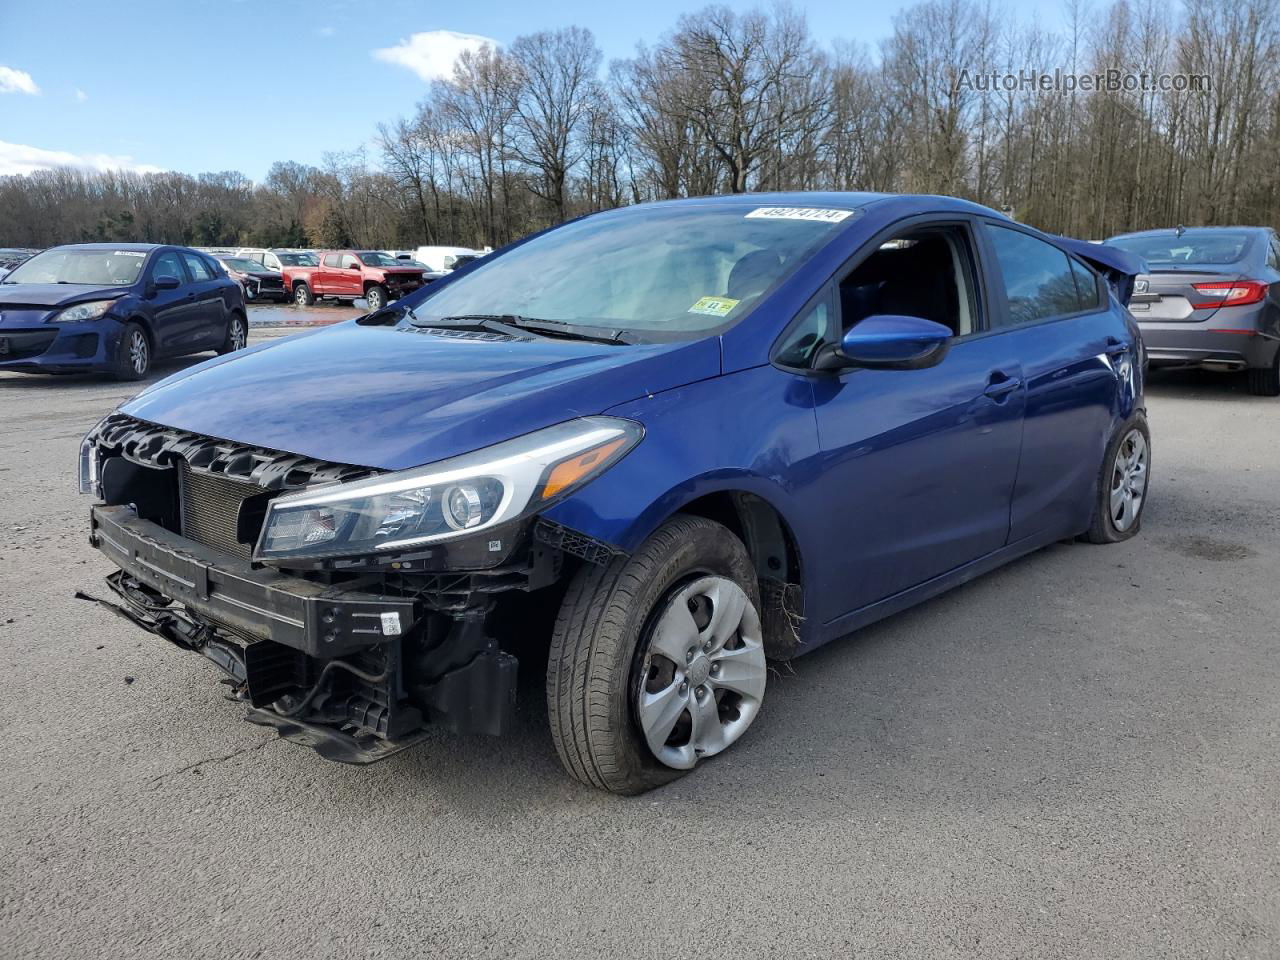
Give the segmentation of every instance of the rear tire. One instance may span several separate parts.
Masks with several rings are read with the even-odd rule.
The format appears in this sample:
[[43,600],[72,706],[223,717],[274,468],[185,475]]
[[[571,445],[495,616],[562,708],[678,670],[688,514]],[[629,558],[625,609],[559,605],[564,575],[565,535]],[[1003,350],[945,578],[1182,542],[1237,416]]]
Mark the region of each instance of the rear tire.
[[296,283],[293,288],[292,298],[295,305],[301,307],[311,307],[315,302],[315,298],[307,284],[303,283]]
[[126,382],[141,380],[150,372],[152,360],[151,342],[141,325],[133,321],[125,323],[118,345],[114,374],[115,379]]
[[[741,541],[726,528],[702,517],[678,515],[665,523],[629,558],[617,558],[605,566],[585,564],[570,582],[553,631],[547,671],[548,712],[553,740],[564,768],[578,781],[618,794],[635,795],[679,778],[701,759],[734,744],[758,713],[765,683],[765,665],[759,617],[759,590],[751,559]],[[654,629],[682,611],[695,632],[686,637],[676,631]],[[666,727],[654,726],[654,710],[669,711]],[[641,723],[646,723],[657,750],[652,748]]]
[[1115,434],[1107,447],[1098,479],[1092,523],[1082,538],[1094,544],[1117,543],[1131,538],[1139,532],[1149,487],[1151,460],[1150,434],[1144,415],[1136,412]]
[[389,298],[387,289],[381,285],[374,285],[369,288],[365,295],[367,301],[372,312],[382,309],[388,302]]
[[1280,396],[1280,347],[1269,367],[1248,369],[1248,386],[1250,393],[1257,396],[1272,397]]

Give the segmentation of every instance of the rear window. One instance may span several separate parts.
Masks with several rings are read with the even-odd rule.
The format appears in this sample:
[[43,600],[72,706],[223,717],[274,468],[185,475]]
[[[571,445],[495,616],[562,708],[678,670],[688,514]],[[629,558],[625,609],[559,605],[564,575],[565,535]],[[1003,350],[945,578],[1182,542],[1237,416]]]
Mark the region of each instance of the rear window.
[[1198,231],[1179,236],[1171,232],[1167,234],[1116,237],[1106,241],[1107,244],[1142,257],[1153,267],[1188,264],[1223,265],[1236,263],[1244,259],[1253,238],[1248,234],[1236,231]]

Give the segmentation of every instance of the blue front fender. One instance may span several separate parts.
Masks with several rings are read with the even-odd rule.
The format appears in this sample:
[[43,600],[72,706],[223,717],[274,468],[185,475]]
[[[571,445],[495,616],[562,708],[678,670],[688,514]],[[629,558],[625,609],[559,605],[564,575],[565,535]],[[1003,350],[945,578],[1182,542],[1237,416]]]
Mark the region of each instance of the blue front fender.
[[709,494],[732,491],[751,493],[772,505],[798,546],[806,588],[820,572],[824,509],[812,502],[811,485],[822,469],[809,380],[765,365],[618,405],[607,413],[641,422],[647,431],[641,443],[618,464],[546,513],[547,519],[631,553],[669,517],[691,502]]

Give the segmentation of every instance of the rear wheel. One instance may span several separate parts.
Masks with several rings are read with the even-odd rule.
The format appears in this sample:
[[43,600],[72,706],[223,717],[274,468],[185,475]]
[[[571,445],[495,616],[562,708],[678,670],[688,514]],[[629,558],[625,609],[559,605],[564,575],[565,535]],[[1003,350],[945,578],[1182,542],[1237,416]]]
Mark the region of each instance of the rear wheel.
[[1137,414],[1123,426],[1109,444],[1099,479],[1093,519],[1084,539],[1094,543],[1116,543],[1130,538],[1139,532],[1150,478],[1150,434],[1143,414]]
[[1280,396],[1280,348],[1269,367],[1257,368],[1248,370],[1248,385],[1250,393],[1258,396],[1273,397]]
[[293,301],[297,307],[308,307],[314,304],[315,298],[307,284],[303,283],[296,283],[293,288]]
[[382,309],[387,303],[389,298],[387,289],[381,285],[373,285],[366,293],[365,297],[372,312]]
[[136,381],[145,377],[149,372],[152,360],[151,345],[146,333],[138,323],[131,321],[125,324],[119,342],[114,373],[115,378],[122,381]]
[[243,349],[247,343],[247,321],[240,313],[233,313],[229,319],[227,335],[222,345],[218,347],[216,352],[222,355]]
[[756,576],[746,548],[730,530],[703,517],[677,516],[662,526],[631,557],[581,568],[569,586],[554,629],[547,673],[549,718],[555,747],[566,770],[581,782],[620,794],[637,794],[676,779],[699,762],[728,748],[744,734],[759,712],[767,679]]

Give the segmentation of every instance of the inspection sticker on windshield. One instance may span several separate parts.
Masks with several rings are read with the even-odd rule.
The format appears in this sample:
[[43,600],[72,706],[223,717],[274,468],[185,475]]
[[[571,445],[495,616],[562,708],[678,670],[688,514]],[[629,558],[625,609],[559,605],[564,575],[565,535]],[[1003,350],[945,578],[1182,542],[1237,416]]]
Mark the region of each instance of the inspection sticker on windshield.
[[813,208],[779,207],[759,207],[746,214],[744,218],[783,219],[837,223],[842,221],[854,213],[850,210]]
[[112,256],[121,256],[141,258],[145,257],[145,253],[133,251],[123,251],[117,250],[113,252]]
[[741,302],[736,299],[717,297],[702,297],[692,306],[687,312],[720,317],[726,316]]

